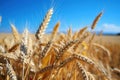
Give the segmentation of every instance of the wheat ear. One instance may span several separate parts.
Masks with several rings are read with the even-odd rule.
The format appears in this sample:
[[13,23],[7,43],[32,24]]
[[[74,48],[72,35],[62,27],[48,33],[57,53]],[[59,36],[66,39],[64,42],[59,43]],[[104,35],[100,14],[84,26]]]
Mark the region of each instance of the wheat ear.
[[77,43],[78,44],[75,44],[74,48],[73,46],[74,51],[76,51],[78,47],[83,41],[84,40],[90,35],[86,34],[88,35],[84,34]]
[[73,54],[73,57],[79,60],[81,60],[91,65],[95,65],[94,61],[93,61],[87,57],[83,56],[84,55]]
[[93,76],[94,75],[89,72],[87,72],[88,78],[90,80],[95,80],[95,77]]
[[50,20],[53,13],[53,8],[51,8],[47,13],[44,19],[43,20],[43,21],[39,27],[39,28],[36,33],[35,35],[37,39],[41,40],[42,37],[47,26]]
[[23,35],[21,44],[20,48],[21,54],[24,55],[22,56],[27,55],[28,42],[28,31],[29,30],[25,29]]
[[24,80],[24,74],[25,70],[24,72],[25,67],[25,63],[26,57],[28,54],[27,52],[28,48],[28,32],[27,27],[24,31],[21,43],[20,48],[21,57],[20,55],[22,62],[23,60],[23,69],[22,80]]
[[10,52],[15,52],[13,51],[17,50],[18,46],[19,48],[19,43],[14,45],[7,51]]
[[58,54],[57,54],[55,63],[62,57],[66,50],[67,50],[77,42],[78,42],[78,40],[74,40],[72,41],[66,42],[68,43],[61,48],[59,50]]
[[58,66],[58,67],[62,67],[66,65],[68,63],[74,60],[74,58],[75,57],[71,56],[70,57],[61,62]]
[[52,42],[51,39],[50,42],[49,40],[47,44],[41,53],[40,54],[40,59],[42,59],[46,54],[49,50],[51,46]]
[[102,12],[100,12],[96,18],[94,20],[92,24],[91,29],[94,29],[95,28],[98,21],[102,15],[103,14],[103,10]]
[[58,31],[59,25],[60,27],[60,22],[58,22],[54,27],[51,37],[51,40],[55,40],[54,39]]
[[12,59],[14,60],[18,60],[18,57],[13,53],[6,53],[4,54],[0,53],[0,57]]
[[79,37],[86,31],[88,27],[87,26],[81,29],[80,30],[78,33],[78,37]]
[[67,32],[67,36],[68,38],[66,39],[70,40],[72,37],[72,31],[71,27],[70,27]]
[[104,72],[96,63],[95,65],[95,62],[87,57],[83,56],[84,55],[73,54],[74,58],[79,59],[77,60],[81,60],[93,66],[98,70],[100,71],[98,72],[100,72],[107,78],[108,78],[106,72],[105,74],[105,70]]
[[17,80],[16,74],[12,67],[6,59],[6,64],[7,72],[8,76],[9,74],[10,80]]
[[43,73],[49,70],[53,70],[51,69],[55,68],[55,65],[50,65],[48,66],[47,66],[41,69],[36,73],[38,74]]
[[6,52],[4,47],[1,45],[0,46],[0,51],[1,53],[5,53]]
[[81,65],[78,61],[77,64],[77,65],[80,72],[82,73],[83,77],[84,80],[88,80],[88,77],[87,72],[82,65],[82,63]]
[[10,24],[12,29],[12,34],[13,32],[14,39],[16,43],[19,42],[20,38],[19,39],[19,34],[16,28],[13,24]]

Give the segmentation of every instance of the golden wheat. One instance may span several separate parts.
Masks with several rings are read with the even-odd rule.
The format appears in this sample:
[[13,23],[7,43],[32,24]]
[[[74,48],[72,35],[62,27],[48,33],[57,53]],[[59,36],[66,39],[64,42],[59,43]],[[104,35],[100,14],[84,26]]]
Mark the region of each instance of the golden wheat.
[[41,39],[48,24],[53,13],[53,8],[51,8],[47,13],[44,19],[43,20],[43,21],[39,27],[39,28],[36,33],[35,35],[37,39]]
[[[0,63],[2,66],[0,65],[0,80],[6,80],[4,79],[13,80],[40,80],[38,79],[45,80],[99,80],[97,79],[106,80],[114,80],[114,78],[112,74],[117,75],[115,74],[120,74],[120,70],[117,67],[112,69],[110,63],[112,61],[111,56],[112,55],[110,51],[104,46],[100,44],[94,42],[94,38],[96,34],[91,33],[86,29],[89,27],[85,27],[81,29],[77,32],[73,33],[71,27],[66,34],[64,33],[57,34],[59,26],[60,26],[60,22],[59,22],[55,25],[51,34],[43,36],[45,30],[49,22],[53,12],[53,8],[51,8],[47,13],[43,21],[39,27],[39,28],[34,36],[35,37],[30,36],[30,35],[27,29],[24,30],[22,37],[18,37],[20,35],[17,30],[13,24],[11,24],[13,39],[4,38],[2,42],[0,44]],[[103,12],[101,12],[95,19],[92,24],[91,29],[94,29],[97,23]],[[102,55],[101,54],[105,54],[105,57]],[[7,64],[6,62],[5,58],[6,60],[7,58]],[[89,35],[91,34],[92,36]],[[9,42],[12,41],[11,43]]]

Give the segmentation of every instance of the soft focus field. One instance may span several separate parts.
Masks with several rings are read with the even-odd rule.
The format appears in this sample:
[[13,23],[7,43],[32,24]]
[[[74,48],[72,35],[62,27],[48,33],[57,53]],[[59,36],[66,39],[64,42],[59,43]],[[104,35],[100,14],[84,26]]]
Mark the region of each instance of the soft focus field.
[[[120,66],[120,36],[97,36],[97,35],[93,38],[95,39],[91,42],[95,42],[100,44],[104,46],[109,50],[111,54],[111,58],[112,58],[110,62],[110,67],[113,68],[117,69],[117,72],[116,70],[111,74],[114,76],[113,79],[116,80],[120,79],[120,72],[119,74]],[[12,45],[13,39],[13,35],[12,34],[8,34],[0,33],[0,44],[2,45],[3,44],[3,40],[5,39],[9,40],[7,41],[10,42]],[[50,36],[51,35],[45,35],[44,37],[44,41],[46,41],[47,42]],[[35,36],[33,35],[31,35],[33,40],[34,40]],[[106,57],[104,55],[101,57]],[[59,36],[58,34],[56,38]],[[94,53],[94,48],[93,51]],[[99,55],[99,52],[98,53]]]

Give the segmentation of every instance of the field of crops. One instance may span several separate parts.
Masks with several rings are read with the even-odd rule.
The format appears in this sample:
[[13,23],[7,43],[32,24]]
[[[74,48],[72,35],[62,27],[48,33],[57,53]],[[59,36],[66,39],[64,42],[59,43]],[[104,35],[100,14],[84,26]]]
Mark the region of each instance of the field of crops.
[[15,26],[16,25],[10,24],[13,32],[10,34],[0,34],[0,80],[116,80],[120,79],[120,46],[119,39],[120,41],[120,36],[103,36],[102,34],[96,35],[94,29],[99,19],[102,15],[102,12],[95,18],[91,27],[91,31],[88,30],[88,27],[84,27],[77,32],[73,33],[71,28],[67,29],[67,33],[58,33],[59,28],[60,26],[60,22],[57,23],[50,34],[46,34],[44,33],[47,26],[49,22],[53,12],[53,11],[52,7],[47,13],[43,21],[39,27],[39,28],[35,34],[30,34],[30,33],[26,28],[23,33],[24,34],[19,34]]

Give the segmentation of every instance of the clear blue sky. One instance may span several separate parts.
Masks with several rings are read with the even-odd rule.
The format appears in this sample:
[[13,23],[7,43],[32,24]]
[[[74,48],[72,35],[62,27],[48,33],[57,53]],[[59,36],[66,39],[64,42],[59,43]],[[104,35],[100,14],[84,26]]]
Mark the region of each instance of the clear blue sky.
[[70,27],[72,27],[73,30],[78,30],[86,25],[89,26],[91,25],[95,17],[103,10],[104,10],[104,13],[97,25],[96,29],[94,30],[99,31],[103,30],[104,32],[115,33],[120,32],[120,0],[0,0],[0,16],[2,16],[2,20],[0,23],[0,32],[11,32],[10,24],[8,23],[14,23],[17,28],[19,32],[23,32],[23,31],[26,26],[31,33],[36,32],[46,13],[51,7],[54,7],[54,13],[50,22],[48,26],[47,31],[50,32],[58,20],[59,21],[61,22],[60,30],[58,31],[68,31],[66,30]]

